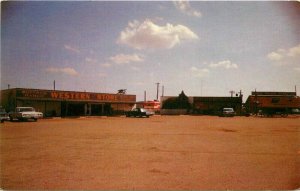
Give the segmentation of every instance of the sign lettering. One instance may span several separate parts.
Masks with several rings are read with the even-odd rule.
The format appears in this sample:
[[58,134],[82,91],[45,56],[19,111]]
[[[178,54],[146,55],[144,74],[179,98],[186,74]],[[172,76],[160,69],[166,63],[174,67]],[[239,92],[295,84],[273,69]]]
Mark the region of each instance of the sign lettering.
[[99,93],[79,92],[59,91],[44,90],[20,89],[18,90],[17,91],[17,97],[36,98],[44,99],[63,100],[70,100],[89,101],[93,101],[114,102],[135,102],[136,100],[136,96],[134,95],[129,95],[109,94]]

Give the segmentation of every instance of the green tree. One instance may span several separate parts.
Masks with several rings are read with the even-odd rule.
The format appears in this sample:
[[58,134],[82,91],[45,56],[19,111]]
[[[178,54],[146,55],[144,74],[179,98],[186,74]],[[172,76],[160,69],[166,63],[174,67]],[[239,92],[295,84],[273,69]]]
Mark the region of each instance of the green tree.
[[179,94],[179,96],[174,98],[170,98],[164,101],[163,104],[162,109],[188,109],[188,111],[191,107],[191,103],[190,105],[188,98],[183,91]]

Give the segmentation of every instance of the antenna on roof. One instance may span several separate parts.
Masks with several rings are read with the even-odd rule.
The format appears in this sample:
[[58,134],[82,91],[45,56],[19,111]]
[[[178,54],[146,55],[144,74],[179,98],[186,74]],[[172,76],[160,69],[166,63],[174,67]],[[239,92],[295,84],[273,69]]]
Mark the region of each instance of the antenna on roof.
[[117,94],[126,94],[126,90],[128,89],[119,89]]

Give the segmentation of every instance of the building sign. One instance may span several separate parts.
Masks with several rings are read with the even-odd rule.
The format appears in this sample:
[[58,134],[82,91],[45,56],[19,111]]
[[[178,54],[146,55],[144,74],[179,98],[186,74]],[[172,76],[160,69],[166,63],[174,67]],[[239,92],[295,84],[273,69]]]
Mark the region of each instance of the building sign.
[[99,93],[81,92],[61,91],[40,90],[30,89],[17,89],[16,96],[19,97],[27,98],[46,99],[61,100],[70,101],[74,100],[75,101],[93,101],[114,102],[135,102],[136,100],[136,96],[134,95],[129,95],[111,94]]

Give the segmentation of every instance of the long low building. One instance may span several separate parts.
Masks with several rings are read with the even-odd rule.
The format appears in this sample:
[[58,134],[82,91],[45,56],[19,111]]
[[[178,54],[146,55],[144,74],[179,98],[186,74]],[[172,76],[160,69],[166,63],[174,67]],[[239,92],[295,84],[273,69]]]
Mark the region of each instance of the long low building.
[[2,107],[6,109],[6,111],[13,111],[15,107],[28,106],[34,107],[38,111],[43,112],[45,116],[75,116],[106,115],[117,114],[122,113],[131,109],[136,102],[136,95],[118,94],[102,93],[69,91],[51,90],[33,89],[15,88],[13,89],[1,90],[1,103]]
[[[187,97],[189,103],[190,103],[191,107],[189,111],[190,112],[197,114],[212,115],[219,115],[223,108],[224,108],[228,107],[233,108],[238,115],[242,114],[242,95],[235,97],[207,97],[191,96]],[[173,99],[177,97],[175,96],[165,96],[161,97],[161,105],[163,109],[164,107],[164,103],[169,99]],[[163,110],[162,108],[161,113]]]
[[233,108],[235,112],[239,115],[242,113],[242,96],[238,96],[236,97],[194,97],[193,100],[193,104],[194,112],[197,113],[213,115],[219,115],[223,108]]

